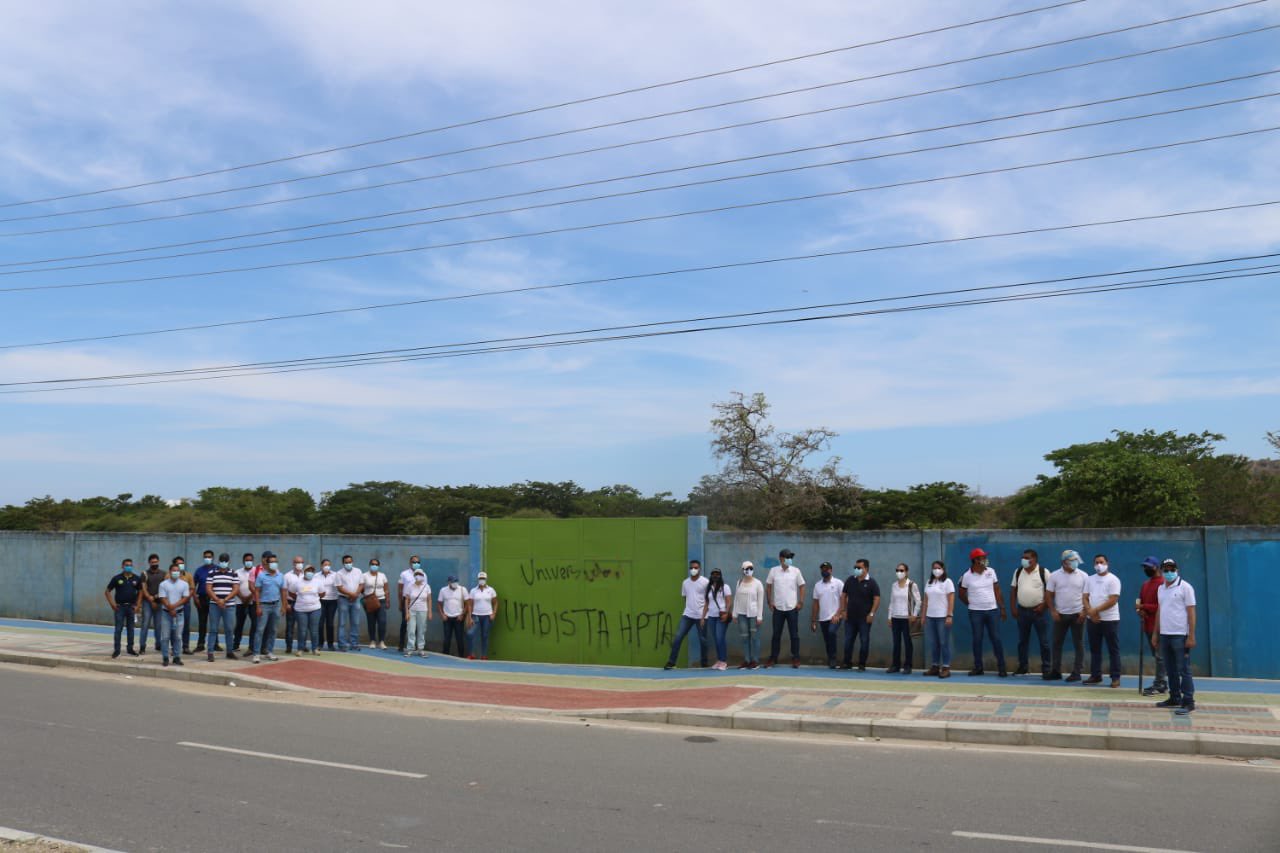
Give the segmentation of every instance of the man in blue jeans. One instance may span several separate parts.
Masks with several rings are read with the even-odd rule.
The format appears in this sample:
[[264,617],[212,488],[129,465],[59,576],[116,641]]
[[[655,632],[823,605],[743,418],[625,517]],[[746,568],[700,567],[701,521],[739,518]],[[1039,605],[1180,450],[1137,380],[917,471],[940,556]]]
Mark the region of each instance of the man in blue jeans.
[[127,628],[127,653],[131,656],[138,656],[135,646],[135,628],[133,620],[135,609],[141,598],[142,581],[133,571],[133,560],[125,558],[121,565],[121,571],[112,577],[105,589],[105,596],[114,613],[114,642],[112,658],[118,658],[121,653],[122,632]]
[[279,660],[273,653],[279,619],[284,602],[284,579],[279,570],[278,558],[273,555],[267,558],[266,571],[258,575],[255,581],[254,605],[259,618],[257,630],[251,645],[252,663],[259,663],[263,654],[271,661]]
[[1190,654],[1196,645],[1196,603],[1194,589],[1180,577],[1176,561],[1166,558],[1161,565],[1164,582],[1160,588],[1156,622],[1166,667],[1169,690],[1169,697],[1155,705],[1161,708],[1174,708],[1176,715],[1186,716],[1195,710],[1194,684],[1190,670]]
[[354,565],[352,555],[343,555],[341,568],[336,574],[337,578],[335,588],[338,594],[338,610],[337,645],[339,651],[358,652],[360,624],[364,619],[362,598],[363,586],[363,572]]
[[772,612],[773,627],[770,656],[763,666],[767,669],[778,664],[783,627],[787,629],[790,641],[791,664],[794,669],[799,667],[798,617],[804,606],[805,582],[801,570],[793,564],[794,553],[788,549],[782,549],[779,554],[780,563],[770,569],[765,586],[766,600]]
[[983,631],[989,636],[997,664],[999,677],[1004,678],[1008,676],[999,625],[1005,618],[1003,597],[995,570],[988,566],[988,553],[979,547],[970,551],[971,569],[965,572],[959,583],[958,596],[968,607],[972,634],[973,654],[973,667],[967,675],[976,676],[984,674],[983,653]]
[[1052,627],[1046,593],[1048,574],[1038,560],[1038,554],[1033,548],[1023,551],[1020,567],[1014,572],[1009,603],[1009,616],[1016,621],[1018,632],[1018,642],[1017,646],[1018,666],[1014,675],[1027,675],[1029,671],[1029,649],[1031,631],[1035,631],[1039,647],[1042,678],[1051,672],[1050,636]]
[[162,610],[161,614],[163,641],[161,649],[163,666],[169,666],[171,657],[175,665],[184,666],[181,656],[183,651],[182,638],[185,619],[184,611],[191,598],[191,588],[179,564],[175,563],[170,569],[168,578],[161,582],[158,595]]
[[147,650],[147,638],[149,629],[154,632],[155,649],[158,653],[162,650],[161,633],[161,608],[158,598],[159,587],[165,577],[160,567],[159,555],[154,553],[149,555],[147,572],[141,579],[143,583],[140,622],[140,653],[145,654]]
[[845,623],[845,637],[841,670],[853,669],[853,649],[856,637],[860,642],[859,655],[857,666],[858,672],[865,672],[869,649],[870,631],[881,600],[881,592],[877,582],[870,575],[869,559],[860,558],[855,561],[853,572],[843,584],[840,617]]
[[[668,659],[664,666],[665,670],[673,669],[676,664],[681,645],[692,630],[696,629],[696,636],[700,638],[701,668],[708,667],[707,653],[707,637],[705,625],[702,621],[702,613],[710,580],[701,576],[701,564],[699,560],[691,560],[689,564],[688,577],[682,581],[680,592],[685,604],[673,641]],[[691,641],[690,656],[692,661],[693,650]]]

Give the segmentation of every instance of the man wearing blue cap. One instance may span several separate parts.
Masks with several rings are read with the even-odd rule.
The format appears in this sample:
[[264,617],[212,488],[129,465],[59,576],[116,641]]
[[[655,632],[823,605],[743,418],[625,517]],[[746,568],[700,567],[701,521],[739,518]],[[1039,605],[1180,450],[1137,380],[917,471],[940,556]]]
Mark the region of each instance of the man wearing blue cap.
[[443,625],[443,654],[449,655],[452,642],[456,640],[456,656],[463,657],[466,653],[464,642],[465,604],[468,598],[468,591],[458,581],[457,576],[449,575],[445,586],[440,589],[438,599]]

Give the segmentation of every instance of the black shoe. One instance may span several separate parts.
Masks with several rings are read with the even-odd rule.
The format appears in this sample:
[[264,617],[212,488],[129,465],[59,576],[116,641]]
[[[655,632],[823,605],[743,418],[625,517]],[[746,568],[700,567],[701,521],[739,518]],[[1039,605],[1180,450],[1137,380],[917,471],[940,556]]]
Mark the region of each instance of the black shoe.
[[147,651],[145,644],[140,647],[140,654],[146,655],[145,654]]
[[1160,708],[1181,708],[1183,704],[1182,700],[1169,697],[1159,702],[1155,703],[1155,707]]
[[182,652],[184,655],[188,655],[192,653],[192,651],[189,646],[185,646],[182,648]]
[[1028,668],[1024,666],[1020,666],[1012,675],[1018,676],[1027,675],[1029,672]]
[[138,657],[139,653],[136,651],[132,649],[131,649],[127,651],[127,655],[131,656],[132,657]]
[[185,666],[183,660],[179,657],[173,659],[174,665],[179,666]]
[[901,670],[902,674],[907,675],[913,674],[912,673],[912,668],[910,667],[906,667]]
[[213,651],[217,653],[223,652],[224,651],[223,647],[219,644],[218,644],[214,647]]
[[674,668],[676,664],[672,663],[669,662],[664,665],[663,669],[666,670],[670,670]]
[[1194,700],[1187,700],[1183,705],[1174,712],[1177,716],[1185,716],[1196,710],[1196,706]]
[[[205,644],[201,643],[194,647],[194,651],[197,652],[205,651]],[[188,653],[187,649],[184,649],[184,653]]]
[[1092,675],[1083,682],[1086,684],[1100,684],[1103,680],[1100,675]]
[[896,674],[902,671],[900,667],[895,665],[887,669],[886,670],[886,674]]
[[1005,670],[1002,669],[997,672],[999,678],[1005,678],[1009,677],[1009,673]]
[[229,660],[238,660],[239,656],[233,651],[231,651],[226,653],[225,657]]
[[167,657],[162,659],[162,666],[167,668],[170,664],[170,663],[169,659]]
[[979,668],[975,668],[970,670],[967,674],[969,676],[980,676],[984,675],[984,670]]
[[1070,682],[1080,682],[1082,679],[1081,675],[1077,673],[1072,673],[1065,678],[1065,681]]
[[120,654],[121,654],[119,650],[117,650],[112,653],[111,658],[115,659],[119,658]]
[[858,672],[864,672],[866,671],[866,667],[864,665],[860,665],[856,668]]
[[833,662],[829,662],[827,665],[829,670],[834,670],[838,669],[838,665],[837,664]]
[[1060,681],[1064,679],[1061,673],[1050,672],[1043,675],[1043,680],[1050,681]]
[[841,670],[851,670],[854,668],[852,663],[841,663],[838,668]]
[[1147,696],[1151,696],[1164,694],[1168,692],[1168,688],[1167,684],[1160,683],[1162,684],[1154,684],[1143,689],[1142,695]]
[[207,662],[214,662],[215,658],[214,654],[211,652],[207,654]]

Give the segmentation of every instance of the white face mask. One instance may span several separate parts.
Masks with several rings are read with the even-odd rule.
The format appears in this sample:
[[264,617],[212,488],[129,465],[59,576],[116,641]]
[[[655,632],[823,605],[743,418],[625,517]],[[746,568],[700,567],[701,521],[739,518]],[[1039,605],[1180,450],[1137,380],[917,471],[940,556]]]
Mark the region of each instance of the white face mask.
[[932,573],[933,577],[937,578],[941,578],[944,574],[944,570],[940,568],[933,568]]
[[895,572],[898,579],[905,579],[908,573],[900,570]]
[[742,571],[745,577],[749,578],[753,577],[754,570],[749,568]]
[[487,584],[487,580],[481,578],[478,582],[478,586],[484,588]]
[[1020,562],[1021,568],[1026,569],[1031,567],[1031,561],[1027,558],[1022,558]]
[[1106,574],[1109,570],[1108,564],[1104,563],[1100,563],[1095,565],[1095,571],[1099,574]]

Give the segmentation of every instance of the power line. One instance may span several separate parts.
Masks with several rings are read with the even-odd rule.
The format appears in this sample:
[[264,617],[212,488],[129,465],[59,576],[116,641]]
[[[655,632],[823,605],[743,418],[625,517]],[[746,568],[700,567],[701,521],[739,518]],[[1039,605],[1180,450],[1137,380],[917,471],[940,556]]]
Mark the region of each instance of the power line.
[[[110,193],[222,174],[382,144],[467,127],[676,86],[849,51],[1025,16],[1079,4],[1085,0],[1066,0],[1053,4],[871,41],[854,44],[651,84],[536,107],[363,141],[217,169],[72,194],[0,204],[0,209]],[[1239,8],[1266,0],[1253,0],[1253,3],[1240,3]]]
[[[341,169],[239,186],[142,201],[122,203],[100,207],[0,219],[0,222],[26,221],[132,208],[285,185],[399,165],[463,153],[499,148],[521,143],[562,137],[595,130],[617,127],[783,97],[927,70],[931,70],[1104,37],[1233,10],[1268,0],[1247,0],[1242,3],[1110,30],[902,69],[753,96],[563,130],[382,163]],[[1268,28],[1256,28],[1251,32],[1260,32]]]
[[[1276,275],[1280,273],[1280,265],[1268,265],[1251,272],[1224,270],[1198,276],[1188,275],[1083,286],[1046,291],[869,310],[788,318],[775,315],[837,307],[925,298],[933,294],[919,294],[698,317],[502,339],[300,359],[277,362],[261,362],[227,366],[90,377],[0,383],[0,387],[51,385],[59,387],[0,391],[4,394],[104,388],[321,370],[502,352],[509,352],[736,329],[905,312],[1042,299],[1060,296],[1093,294]],[[764,316],[771,319],[680,329],[651,329],[655,327]],[[621,331],[626,334],[552,341],[540,339]],[[969,288],[960,290],[934,292],[943,294],[968,292],[992,288]],[[114,382],[101,385],[68,385],[73,382]],[[170,377],[146,382],[119,382],[115,380],[150,379]]]
[[[603,228],[670,220],[679,218],[846,196],[859,193],[1011,172],[1106,158],[1237,138],[1280,130],[1280,125],[1206,137],[1069,158],[877,185],[749,202],[602,222],[410,247],[371,251],[348,255],[269,263],[250,266],[122,279],[49,285],[33,285],[0,288],[0,292],[31,292],[198,278],[244,272],[250,272],[387,256],[551,235],[573,233]],[[436,223],[475,218],[469,215],[431,220]],[[166,259],[226,250],[202,250],[204,251],[165,256]],[[519,210],[537,209],[548,205],[530,205]],[[108,266],[121,262],[104,262],[100,264],[80,266]],[[509,209],[486,213],[490,215],[513,212]]]
[[[233,205],[123,220],[14,232],[0,232],[0,238],[22,237],[100,229],[180,219],[298,202],[489,171],[654,143],[688,138],[705,134],[824,114],[1025,79],[1158,54],[1280,29],[1280,25],[1269,25],[1248,30],[1086,61],[982,80],[781,115],[668,134],[565,152],[353,187],[348,187],[279,199],[270,199]],[[1263,76],[1276,72],[1267,71],[1170,88],[1132,97],[1171,93],[1206,86]],[[47,218],[100,210],[87,209],[47,215],[4,220],[0,222]],[[476,149],[461,149],[413,159],[425,159],[470,151]],[[1098,100],[1099,105],[1129,98]],[[893,138],[893,133],[882,138]],[[961,122],[954,127],[966,126]]]
[[[696,170],[853,145],[891,136],[900,137],[935,131],[941,128],[926,128],[869,138],[853,139],[604,178],[368,215],[217,237],[78,255],[0,263],[0,268],[36,265],[123,255],[223,242],[388,218],[430,211]],[[1068,125],[831,161],[640,189],[524,207],[451,217],[448,221],[488,216],[666,191],[910,155],[940,151],[1161,117],[1250,102],[1280,96],[1280,90],[1219,101]],[[437,223],[442,220],[427,220],[292,239],[250,244],[205,251],[38,269],[0,271],[1,276],[101,267],[247,250],[391,231]],[[962,123],[968,125],[1018,118],[1078,107],[1074,105]]]

